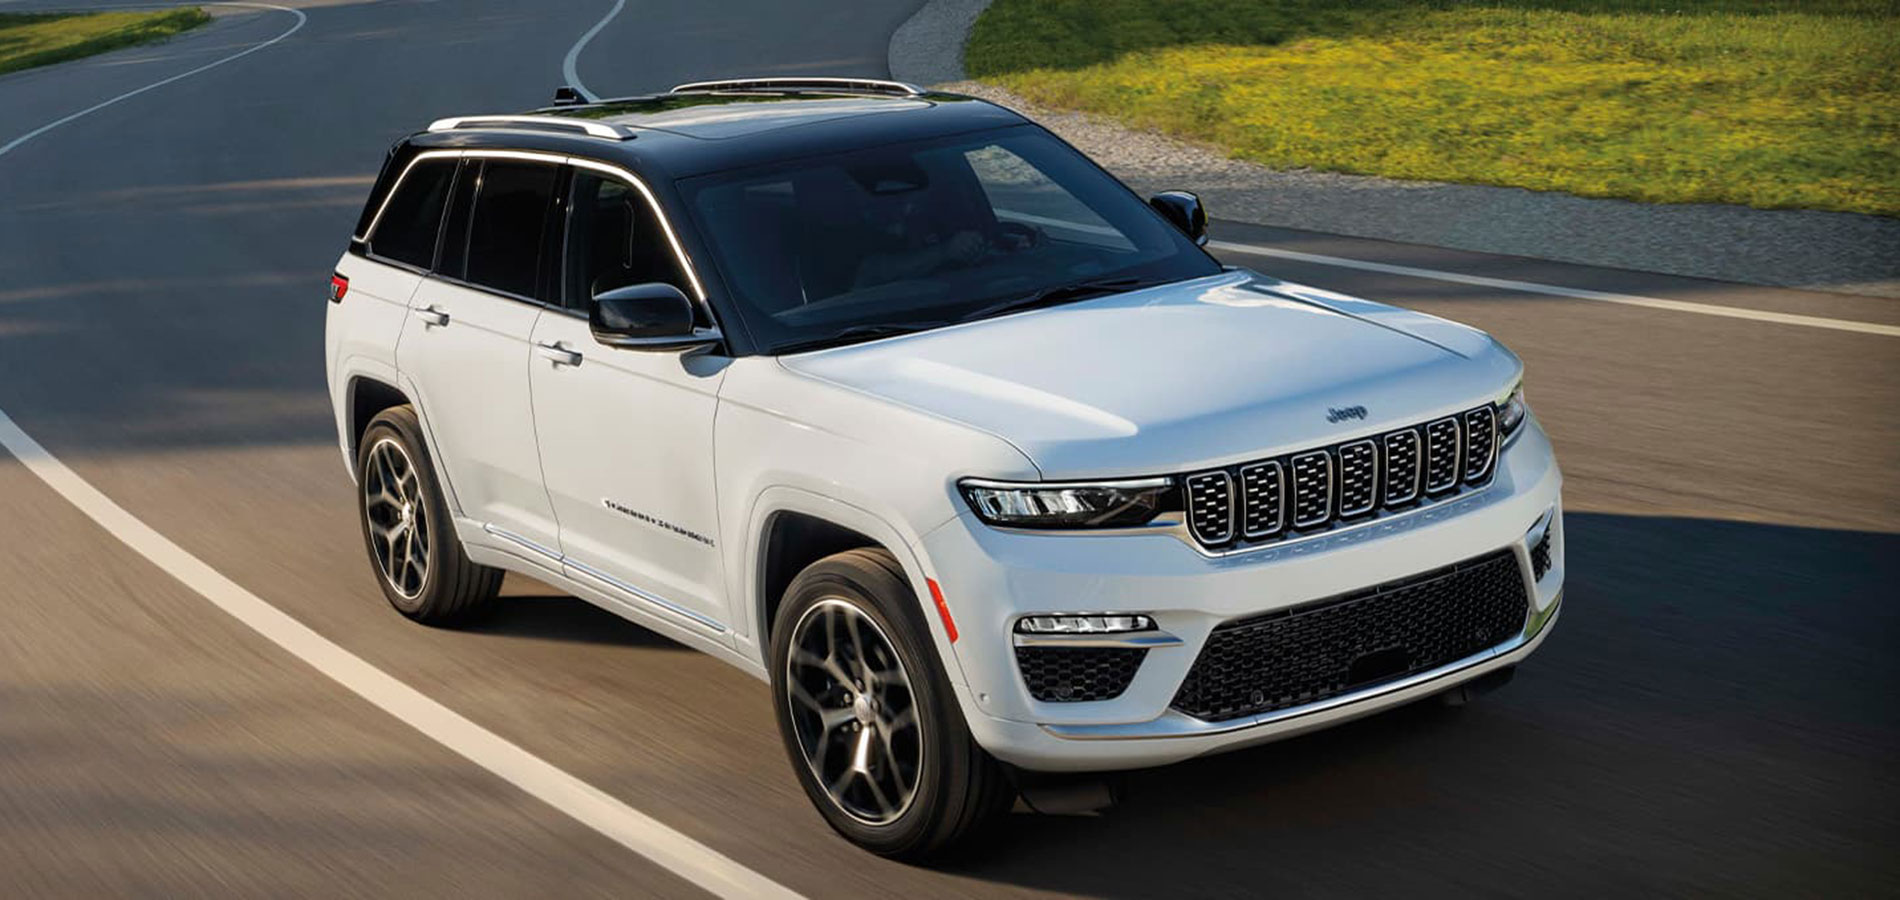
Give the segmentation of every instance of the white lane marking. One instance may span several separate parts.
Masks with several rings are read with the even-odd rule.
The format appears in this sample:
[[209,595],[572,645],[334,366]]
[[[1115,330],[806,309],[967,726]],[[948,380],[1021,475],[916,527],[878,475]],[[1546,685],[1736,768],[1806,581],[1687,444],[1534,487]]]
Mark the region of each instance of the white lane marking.
[[1541,284],[1293,251],[1257,245],[1210,240],[1209,247],[1225,251],[1281,258],[1318,264],[1506,290],[1612,303],[1647,308],[1895,337],[1900,337],[1900,326],[1724,306]]
[[[438,743],[623,846],[719,897],[802,899],[800,895],[637,810],[473,722],[377,668],[254,595],[129,513],[58,460],[0,409],[0,444],[33,474],[121,542],[231,616],[324,675]],[[128,98],[231,61],[283,40],[302,27],[308,18],[300,11],[266,3],[222,3],[292,12],[298,20],[290,29],[259,45],[100,103],[23,135],[0,147],[0,157],[46,131]]]
[[612,8],[591,28],[583,34],[569,50],[564,58],[562,69],[565,82],[574,88],[587,102],[596,102],[601,98],[585,87],[577,71],[578,58],[589,42],[620,13],[626,4],[626,0],[617,0]]
[[278,43],[303,27],[308,17],[299,10],[267,3],[240,2],[236,0],[229,0],[215,5],[239,6],[287,12],[296,16],[296,22],[287,30],[264,42],[212,62],[116,96],[56,120],[24,134],[0,146],[0,157],[44,133],[97,111],[152,90],[230,62]]
[[600,833],[722,898],[772,897],[799,898],[797,894],[629,806],[468,719],[377,668],[253,594],[139,520],[56,459],[0,409],[0,444],[19,459],[32,473],[128,547],[242,623],[339,684],[451,750]]

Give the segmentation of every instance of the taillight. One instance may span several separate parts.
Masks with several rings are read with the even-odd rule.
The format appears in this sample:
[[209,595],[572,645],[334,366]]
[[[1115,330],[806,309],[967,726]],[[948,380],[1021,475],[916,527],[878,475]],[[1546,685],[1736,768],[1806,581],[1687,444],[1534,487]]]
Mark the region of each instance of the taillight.
[[349,278],[334,272],[330,280],[329,299],[331,303],[340,303],[347,293],[349,285]]

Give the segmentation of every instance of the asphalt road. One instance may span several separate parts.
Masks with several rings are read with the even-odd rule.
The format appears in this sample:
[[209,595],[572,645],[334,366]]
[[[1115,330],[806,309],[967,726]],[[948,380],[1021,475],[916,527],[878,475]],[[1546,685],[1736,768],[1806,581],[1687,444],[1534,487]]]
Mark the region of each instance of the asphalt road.
[[[806,896],[1605,894],[1873,895],[1900,890],[1900,703],[1900,590],[1900,338],[1573,300],[1229,253],[1230,260],[1281,276],[1450,316],[1493,331],[1527,360],[1530,398],[1567,468],[1571,579],[1560,629],[1510,687],[1459,713],[1417,706],[1288,743],[1129,776],[1127,802],[1101,818],[1009,817],[980,856],[934,871],[870,859],[828,833],[790,777],[758,682],[623,621],[523,580],[497,619],[467,632],[418,628],[387,609],[365,564],[327,409],[321,353],[324,285],[382,153],[395,137],[439,115],[538,106],[559,81],[561,59],[610,2],[307,2],[308,25],[278,45],[77,119],[0,156],[0,409],[118,504],[255,594],[395,677],[633,807]],[[0,453],[0,870],[17,895],[684,895],[696,888],[423,737],[280,651],[132,552]],[[634,1],[579,58],[587,86],[612,95],[728,72],[884,75],[884,41],[917,3]],[[1892,301],[1758,288],[1216,223],[1219,240],[1552,284],[1883,324],[1900,324]],[[237,11],[178,41],[0,78],[0,141],[279,34],[293,21],[284,11]]]

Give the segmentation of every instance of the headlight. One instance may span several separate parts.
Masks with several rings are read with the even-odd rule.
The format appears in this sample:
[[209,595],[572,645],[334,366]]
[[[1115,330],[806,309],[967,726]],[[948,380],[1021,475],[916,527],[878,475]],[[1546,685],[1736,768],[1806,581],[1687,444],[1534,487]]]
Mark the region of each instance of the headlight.
[[1504,440],[1508,441],[1515,435],[1526,418],[1528,410],[1524,398],[1521,382],[1510,393],[1506,399],[1497,405],[1496,413],[1499,432]]
[[1145,524],[1161,512],[1173,493],[1174,479],[1165,477],[1134,480],[1080,483],[1015,483],[965,479],[958,486],[976,514],[987,523],[1004,527],[1054,529],[1124,527]]

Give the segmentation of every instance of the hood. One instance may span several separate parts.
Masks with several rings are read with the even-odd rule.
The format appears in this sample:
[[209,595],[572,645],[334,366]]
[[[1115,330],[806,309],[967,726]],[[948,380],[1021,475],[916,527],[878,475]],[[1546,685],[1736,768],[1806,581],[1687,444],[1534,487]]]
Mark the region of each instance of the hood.
[[[1219,275],[872,342],[781,358],[788,369],[990,432],[1017,446],[1049,480],[1162,474],[1274,455],[1418,423],[1495,398],[1522,370],[1517,358],[1481,332],[1426,315],[1237,270]],[[1333,411],[1364,407],[1363,416],[1341,417]]]

